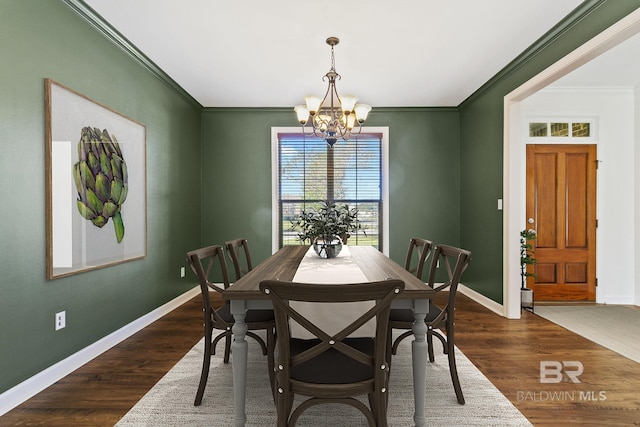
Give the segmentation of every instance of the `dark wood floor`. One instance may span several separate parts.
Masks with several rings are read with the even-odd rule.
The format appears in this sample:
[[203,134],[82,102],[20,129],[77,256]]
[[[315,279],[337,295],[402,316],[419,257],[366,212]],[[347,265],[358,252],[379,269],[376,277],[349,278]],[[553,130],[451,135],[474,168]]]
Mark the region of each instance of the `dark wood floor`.
[[[456,337],[458,347],[535,426],[601,426],[640,426],[640,365],[528,312],[524,312],[521,320],[504,319],[461,295],[458,302]],[[0,426],[112,426],[201,338],[201,305],[197,297],[107,352],[0,418]],[[584,373],[579,377],[581,383],[563,382],[556,384],[540,383],[540,361],[578,361],[584,365]],[[464,378],[460,379],[464,390]]]

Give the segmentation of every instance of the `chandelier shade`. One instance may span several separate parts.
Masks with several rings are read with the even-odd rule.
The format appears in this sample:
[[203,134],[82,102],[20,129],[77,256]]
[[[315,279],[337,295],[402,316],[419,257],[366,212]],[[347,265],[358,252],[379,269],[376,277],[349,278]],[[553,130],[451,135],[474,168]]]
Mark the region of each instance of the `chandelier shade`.
[[[341,76],[335,70],[334,46],[339,43],[339,38],[330,36],[325,42],[331,47],[331,68],[322,79],[328,82],[328,88],[323,98],[315,96],[304,96],[305,104],[297,105],[294,110],[305,135],[309,136],[313,135],[322,138],[332,147],[339,139],[348,140],[351,136],[359,133],[372,107],[366,104],[358,104],[358,98],[352,95],[339,96],[336,87],[336,80],[340,80]],[[311,129],[307,131],[307,125],[311,125]],[[359,130],[353,131],[357,124]]]

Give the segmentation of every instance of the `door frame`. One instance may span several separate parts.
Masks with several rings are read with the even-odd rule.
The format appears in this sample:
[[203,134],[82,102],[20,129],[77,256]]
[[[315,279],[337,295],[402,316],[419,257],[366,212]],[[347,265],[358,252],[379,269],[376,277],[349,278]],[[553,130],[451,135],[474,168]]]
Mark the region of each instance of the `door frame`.
[[524,99],[632,36],[640,32],[640,9],[637,9],[575,50],[523,84],[505,96],[503,101],[504,123],[503,135],[504,141],[503,176],[503,315],[508,318],[519,319],[521,315],[520,292],[519,243],[519,235],[525,215],[525,188],[526,178],[522,169],[517,166],[523,164],[526,151],[522,142],[522,127],[520,102]]

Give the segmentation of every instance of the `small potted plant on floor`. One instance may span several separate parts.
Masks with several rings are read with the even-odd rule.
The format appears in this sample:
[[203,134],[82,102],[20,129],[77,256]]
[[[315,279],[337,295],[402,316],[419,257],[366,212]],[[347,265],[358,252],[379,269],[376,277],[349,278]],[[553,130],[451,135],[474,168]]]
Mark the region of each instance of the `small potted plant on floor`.
[[319,208],[312,208],[308,210],[303,210],[296,220],[291,222],[291,230],[298,232],[298,237],[303,243],[307,241],[314,246],[316,253],[323,258],[332,258],[338,255],[342,248],[342,244],[346,244],[350,232],[354,232],[360,227],[357,221],[357,210],[354,208],[350,209],[347,204],[338,204],[333,201],[326,200],[321,202]]
[[521,231],[520,236],[520,257],[521,279],[521,306],[524,308],[533,310],[533,290],[527,287],[527,277],[535,277],[535,274],[531,272],[529,266],[535,265],[536,261],[534,257],[534,248],[530,241],[536,239],[536,232],[532,229],[526,229]]

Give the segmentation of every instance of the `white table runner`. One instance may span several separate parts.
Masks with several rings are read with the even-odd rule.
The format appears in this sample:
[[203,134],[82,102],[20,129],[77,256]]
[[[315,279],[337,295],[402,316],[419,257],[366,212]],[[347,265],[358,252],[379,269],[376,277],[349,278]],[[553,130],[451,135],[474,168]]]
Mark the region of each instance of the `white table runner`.
[[[351,256],[348,246],[343,245],[341,253],[335,258],[326,259],[318,257],[312,246],[302,259],[292,282],[322,284],[364,283],[369,281]],[[334,335],[375,305],[370,301],[365,302],[327,303],[291,302],[291,307],[298,311],[306,317],[313,323],[329,335]],[[375,337],[375,317],[353,333],[351,337]],[[290,325],[292,337],[306,339],[315,337],[298,324],[292,321]]]

